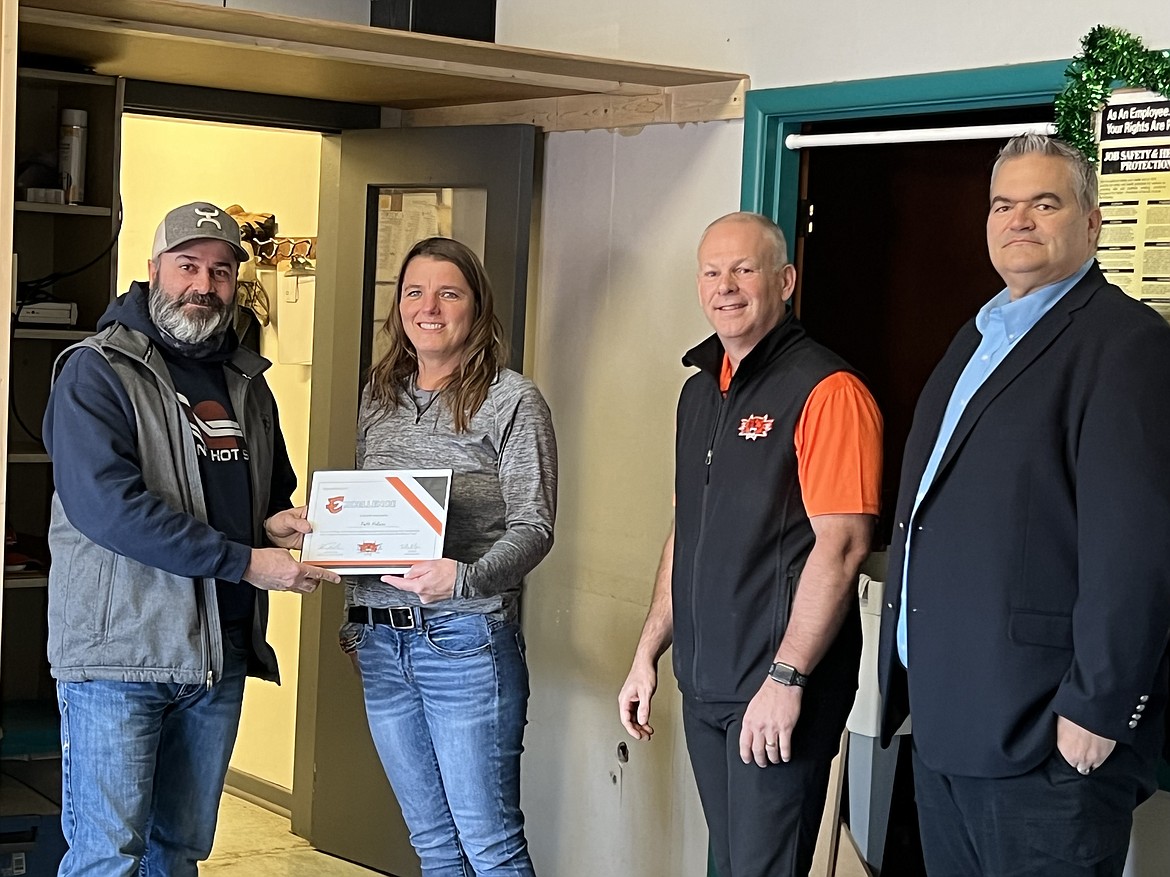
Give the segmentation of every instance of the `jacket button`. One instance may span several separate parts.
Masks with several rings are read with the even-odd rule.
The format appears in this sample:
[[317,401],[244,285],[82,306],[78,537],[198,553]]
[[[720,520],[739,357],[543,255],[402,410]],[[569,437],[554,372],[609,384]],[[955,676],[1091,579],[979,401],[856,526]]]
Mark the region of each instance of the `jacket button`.
[[1137,721],[1141,719],[1141,714],[1139,713],[1133,713],[1135,714],[1131,715],[1131,719],[1136,722]]
[[905,525],[904,522],[899,522],[898,526],[900,530],[901,529],[905,529]]
[[1147,695],[1141,695],[1138,702],[1145,703],[1149,700],[1149,696]]
[[1135,708],[1136,711],[1140,713],[1140,712],[1144,711],[1145,707],[1146,709],[1145,704],[1138,704]]
[[1130,729],[1134,729],[1138,726],[1136,725],[1138,724],[1136,720],[1128,722],[1128,726]]

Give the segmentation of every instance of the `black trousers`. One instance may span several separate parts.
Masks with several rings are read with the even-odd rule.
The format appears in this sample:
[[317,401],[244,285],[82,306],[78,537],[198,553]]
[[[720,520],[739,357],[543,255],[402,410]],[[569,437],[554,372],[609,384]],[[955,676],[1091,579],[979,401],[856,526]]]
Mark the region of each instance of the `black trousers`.
[[1143,761],[1128,747],[1120,744],[1102,766],[1088,776],[1082,776],[1056,751],[1043,763],[1025,775],[1003,778],[963,777],[939,773],[926,767],[914,751],[914,777],[925,864],[929,877],[1121,877],[1128,849],[1133,810],[1154,791],[1154,765]]
[[683,718],[687,745],[710,836],[710,842],[718,877],[808,877],[825,802],[832,756],[802,757],[796,744],[791,762],[760,768],[753,762],[745,766],[739,756],[739,737],[746,704],[710,704],[683,697]]

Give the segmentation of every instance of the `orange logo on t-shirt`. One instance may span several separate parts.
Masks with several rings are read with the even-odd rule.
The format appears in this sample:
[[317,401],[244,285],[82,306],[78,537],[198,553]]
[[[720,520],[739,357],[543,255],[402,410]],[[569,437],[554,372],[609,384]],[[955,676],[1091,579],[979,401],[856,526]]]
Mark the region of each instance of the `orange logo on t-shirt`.
[[767,415],[750,414],[750,416],[741,420],[738,435],[752,441],[767,435],[773,427],[774,420]]

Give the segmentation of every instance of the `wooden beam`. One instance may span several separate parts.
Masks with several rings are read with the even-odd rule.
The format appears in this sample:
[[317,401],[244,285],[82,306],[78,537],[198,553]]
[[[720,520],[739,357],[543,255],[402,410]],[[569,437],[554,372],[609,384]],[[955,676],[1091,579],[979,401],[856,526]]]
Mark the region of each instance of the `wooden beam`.
[[538,98],[408,110],[401,111],[399,121],[400,127],[425,127],[459,125],[499,124],[528,124],[547,130],[556,130],[557,111],[556,98]]
[[681,123],[743,118],[746,92],[750,85],[749,79],[745,77],[738,80],[721,81],[696,85],[668,87],[666,91],[671,99],[671,122]]
[[591,94],[552,98],[409,110],[402,113],[402,127],[430,127],[434,126],[519,123],[535,125],[546,131],[559,131],[636,126],[669,121],[669,98],[661,91],[654,94],[635,97],[619,97],[601,94]]
[[400,123],[404,127],[518,123],[535,125],[547,132],[560,131],[640,127],[650,124],[695,122],[742,118],[744,113],[744,96],[750,81],[746,78],[662,89],[658,94],[627,97],[598,94],[573,95],[564,97],[403,110]]
[[165,0],[20,0],[21,9],[38,9],[81,14],[91,18],[196,28],[221,34],[234,34],[277,40],[346,47],[383,54],[454,62],[480,67],[571,76],[586,79],[612,79],[624,82],[662,87],[705,82],[715,78],[728,78],[728,74],[685,68],[576,55],[330,21]]
[[549,130],[628,127],[663,122],[699,121],[743,116],[743,75],[585,57],[348,24],[162,0],[19,0],[20,50],[69,58],[102,74],[142,80],[373,105],[403,111],[403,126],[524,122]]
[[23,8],[20,15],[22,25],[39,26],[91,33],[117,34],[127,39],[142,38],[168,43],[176,48],[186,45],[212,50],[224,45],[258,51],[256,64],[271,62],[271,53],[299,57],[324,59],[403,71],[423,72],[441,76],[462,77],[483,81],[532,86],[554,90],[600,92],[610,94],[647,94],[660,90],[655,87],[622,81],[500,67],[442,59],[382,52],[363,49],[257,35],[228,33],[185,26],[109,19],[65,11]]

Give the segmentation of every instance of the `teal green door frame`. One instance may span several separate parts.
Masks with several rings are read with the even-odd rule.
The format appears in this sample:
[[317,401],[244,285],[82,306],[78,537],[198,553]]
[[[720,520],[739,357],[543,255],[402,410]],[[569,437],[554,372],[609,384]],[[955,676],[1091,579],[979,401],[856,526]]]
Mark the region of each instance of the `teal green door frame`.
[[799,132],[803,122],[922,114],[1035,105],[1049,102],[1064,88],[1067,60],[998,67],[749,91],[746,97],[741,196],[741,209],[771,216],[793,242],[796,222],[799,178],[799,154],[783,146],[786,135]]

